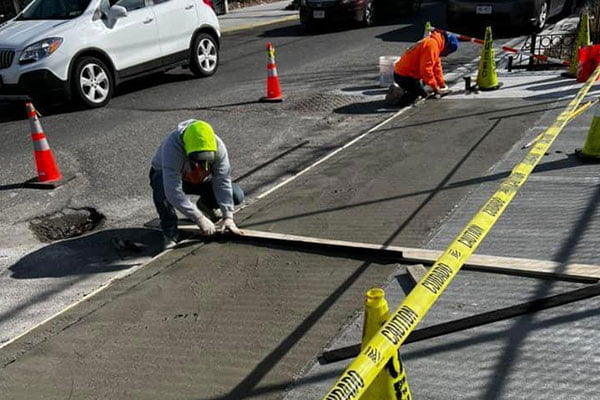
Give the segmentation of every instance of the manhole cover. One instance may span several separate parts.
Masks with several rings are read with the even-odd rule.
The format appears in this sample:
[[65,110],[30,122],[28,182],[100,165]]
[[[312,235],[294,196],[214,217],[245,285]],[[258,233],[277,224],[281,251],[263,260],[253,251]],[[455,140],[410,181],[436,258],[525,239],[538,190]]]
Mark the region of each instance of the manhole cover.
[[38,239],[45,242],[69,238],[81,235],[92,230],[98,226],[105,217],[93,208],[85,207],[87,208],[75,209],[66,208],[55,214],[49,215],[34,219],[30,223],[30,228],[34,233]]
[[364,102],[364,98],[359,96],[340,95],[330,94],[317,94],[292,102],[287,108],[294,111],[307,112],[332,112],[337,109],[343,107],[353,104]]

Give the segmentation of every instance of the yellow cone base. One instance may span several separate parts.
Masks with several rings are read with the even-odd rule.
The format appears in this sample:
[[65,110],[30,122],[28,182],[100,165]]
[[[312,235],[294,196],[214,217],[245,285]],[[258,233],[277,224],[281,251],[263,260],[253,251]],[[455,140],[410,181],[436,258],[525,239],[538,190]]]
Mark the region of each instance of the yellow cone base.
[[575,151],[575,155],[582,161],[586,163],[600,163],[600,155],[598,155],[588,154],[584,153],[583,149],[576,149]]
[[502,82],[498,82],[498,84],[494,86],[485,88],[478,87],[478,90],[483,91],[491,91],[496,90],[502,87],[503,85],[503,83]]

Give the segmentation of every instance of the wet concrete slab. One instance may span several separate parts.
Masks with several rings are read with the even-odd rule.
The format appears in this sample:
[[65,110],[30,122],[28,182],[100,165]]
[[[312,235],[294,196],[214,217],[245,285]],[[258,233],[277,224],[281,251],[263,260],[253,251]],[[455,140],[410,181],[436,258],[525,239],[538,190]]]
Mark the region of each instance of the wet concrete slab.
[[[600,359],[596,344],[600,314],[596,297],[551,309],[403,346],[402,353],[413,398],[438,399],[590,399],[600,397],[595,369]],[[593,114],[592,109],[569,124],[479,248],[476,253],[553,260],[563,263],[580,262],[597,263],[598,233],[598,164],[582,164],[573,154],[574,149],[583,146]],[[585,287],[577,283],[462,271],[427,315],[420,328]],[[550,125],[567,102],[559,102],[542,112],[533,112],[525,107],[515,112],[532,118],[521,129],[524,134],[490,171],[486,171],[479,178],[451,182],[450,187],[470,187],[472,192],[460,202],[427,244],[427,248],[444,249],[527,152],[521,148]],[[297,383],[284,400],[320,398],[332,385],[348,364],[347,360],[325,365],[314,365]],[[359,316],[328,348],[334,349],[358,343],[361,333],[361,321]],[[396,306],[405,297],[401,282],[392,281],[386,288],[388,302]]]
[[[395,263],[389,263],[230,243],[185,246],[166,255],[0,351],[0,391],[10,399],[117,398],[156,399],[278,399],[361,307],[364,293],[369,287],[385,285],[393,274],[404,275]],[[278,191],[247,208],[237,217],[242,227],[263,230],[345,240],[413,246],[424,244],[451,212],[525,132],[523,126],[550,105],[493,99],[478,101],[432,101],[404,113],[400,117]],[[473,182],[453,186],[454,182]]]

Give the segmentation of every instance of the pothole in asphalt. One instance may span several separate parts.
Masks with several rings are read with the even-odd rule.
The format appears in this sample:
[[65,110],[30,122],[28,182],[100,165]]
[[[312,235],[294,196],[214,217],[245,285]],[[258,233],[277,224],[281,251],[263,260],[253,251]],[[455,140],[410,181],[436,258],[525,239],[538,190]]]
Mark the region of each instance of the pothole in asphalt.
[[30,228],[39,240],[47,242],[75,237],[91,231],[100,225],[105,217],[95,209],[90,207],[76,209],[66,208],[57,213],[37,218],[30,222]]

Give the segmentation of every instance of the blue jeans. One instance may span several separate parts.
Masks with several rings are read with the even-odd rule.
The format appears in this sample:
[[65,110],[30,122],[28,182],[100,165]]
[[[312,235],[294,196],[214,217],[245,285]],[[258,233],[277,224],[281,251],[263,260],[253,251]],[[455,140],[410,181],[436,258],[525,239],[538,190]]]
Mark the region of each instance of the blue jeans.
[[[178,240],[177,219],[177,215],[174,207],[168,201],[165,195],[163,186],[162,171],[151,169],[150,174],[150,182],[153,192],[153,200],[160,219],[160,225],[164,235],[174,240]],[[184,193],[189,194],[199,195],[203,202],[210,207],[214,209],[219,208],[212,186],[212,181],[206,181],[197,185],[193,185],[183,182],[183,189]],[[232,183],[233,201],[236,206],[244,201],[244,193],[238,184]]]

